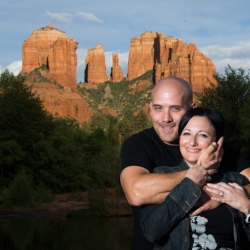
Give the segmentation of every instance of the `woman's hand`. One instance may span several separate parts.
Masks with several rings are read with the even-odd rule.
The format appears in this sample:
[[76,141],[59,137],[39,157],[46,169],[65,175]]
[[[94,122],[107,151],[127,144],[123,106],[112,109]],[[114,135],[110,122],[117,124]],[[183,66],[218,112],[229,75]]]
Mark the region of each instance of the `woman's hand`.
[[201,166],[200,162],[196,162],[198,163],[193,167],[190,167],[188,171],[187,172],[185,177],[188,177],[200,187],[202,187],[209,181],[211,181],[212,177],[210,176],[217,172],[217,170],[215,169],[208,169],[217,162],[214,160],[202,165]]
[[211,197],[212,200],[218,201],[222,203],[225,203],[236,209],[240,211],[246,215],[250,213],[250,201],[243,189],[243,188],[236,183],[230,183],[226,184],[226,183],[221,182],[216,184],[208,183],[207,182],[207,186],[206,190],[214,194],[219,195],[219,197]]

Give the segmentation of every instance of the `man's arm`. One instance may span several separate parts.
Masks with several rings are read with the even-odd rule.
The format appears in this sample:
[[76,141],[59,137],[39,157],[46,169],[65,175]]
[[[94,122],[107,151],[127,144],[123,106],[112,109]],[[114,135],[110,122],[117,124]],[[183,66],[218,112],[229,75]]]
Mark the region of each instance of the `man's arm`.
[[[187,172],[188,171],[184,171],[173,173],[150,173],[146,168],[139,166],[128,166],[121,171],[120,179],[122,187],[128,201],[130,205],[138,206],[146,204],[158,204],[162,202],[171,190],[183,180]],[[217,159],[217,162],[220,162],[222,155],[222,148],[223,138],[221,138],[216,145],[216,143],[211,144],[202,154],[200,158],[202,163],[207,163],[214,159]]]
[[[248,168],[244,169],[244,170],[239,173],[243,175],[249,180],[250,183],[250,168]],[[248,197],[250,197],[250,184],[243,186],[243,188]]]
[[218,171],[214,169],[209,169],[216,161],[212,161],[208,163],[201,166],[198,162],[196,167],[190,168],[187,170],[177,172],[165,173],[150,173],[147,169],[137,166],[130,166],[126,168],[122,171],[121,178],[121,183],[127,199],[131,205],[137,206],[147,204],[155,204],[162,203],[165,199],[169,192],[175,187],[186,177],[187,177],[194,181],[198,186],[202,186],[209,180],[211,180],[211,175]]
[[122,172],[120,178],[121,184],[127,199],[130,204],[135,206],[139,206],[145,204],[157,204],[163,202],[169,192],[184,179],[187,171],[184,171],[172,173],[151,173],[146,169],[142,167],[138,166],[127,166]]

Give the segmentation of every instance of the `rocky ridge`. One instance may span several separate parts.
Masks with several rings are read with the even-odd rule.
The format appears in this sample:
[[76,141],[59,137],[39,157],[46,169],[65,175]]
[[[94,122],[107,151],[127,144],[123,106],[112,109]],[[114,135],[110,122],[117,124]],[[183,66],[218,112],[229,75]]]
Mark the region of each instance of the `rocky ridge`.
[[[124,109],[130,106],[129,103],[136,102],[131,108],[134,113],[141,109],[148,110],[148,105],[150,96],[149,92],[155,82],[170,75],[178,76],[187,80],[192,86],[194,92],[201,92],[204,86],[208,86],[209,81],[215,83],[213,76],[216,70],[212,61],[198,50],[194,43],[186,44],[180,39],[165,35],[159,32],[144,32],[140,35],[131,39],[128,63],[128,71],[127,78],[124,79],[124,75],[119,64],[118,54],[113,53],[112,58],[112,67],[110,76],[106,76],[105,54],[101,43],[95,47],[89,49],[85,61],[85,83],[77,84],[76,79],[77,55],[76,56],[77,41],[68,37],[65,33],[50,25],[42,28],[37,29],[24,41],[22,49],[23,61],[22,74],[30,75],[38,71],[40,75],[40,80],[36,77],[31,77],[27,78],[27,84],[33,84],[33,88],[44,101],[44,107],[54,115],[58,115],[64,117],[72,117],[80,122],[89,122],[94,112],[100,112],[116,116],[121,116]],[[142,76],[148,72],[153,72],[146,77]],[[116,83],[117,87],[112,84]],[[134,95],[138,95],[137,99]]]

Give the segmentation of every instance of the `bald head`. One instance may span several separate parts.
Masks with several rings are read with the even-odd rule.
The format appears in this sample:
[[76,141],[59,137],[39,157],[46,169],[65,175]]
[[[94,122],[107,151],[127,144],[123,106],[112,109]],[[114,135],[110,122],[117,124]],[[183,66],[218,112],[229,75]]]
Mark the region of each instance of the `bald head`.
[[183,96],[183,100],[185,104],[185,105],[189,106],[192,105],[193,99],[193,93],[191,87],[189,83],[183,79],[175,76],[170,76],[168,77],[163,79],[156,83],[156,84],[152,92],[152,101],[154,97],[154,96],[158,94],[159,93],[167,93],[170,91],[175,91],[179,93],[179,94]]
[[150,103],[150,114],[154,129],[164,143],[171,145],[178,143],[178,126],[181,119],[184,114],[188,110],[193,107],[192,100],[192,91],[191,87],[189,83],[183,79],[177,77],[171,76],[172,77],[165,78],[159,81],[155,86],[152,92],[152,99]]

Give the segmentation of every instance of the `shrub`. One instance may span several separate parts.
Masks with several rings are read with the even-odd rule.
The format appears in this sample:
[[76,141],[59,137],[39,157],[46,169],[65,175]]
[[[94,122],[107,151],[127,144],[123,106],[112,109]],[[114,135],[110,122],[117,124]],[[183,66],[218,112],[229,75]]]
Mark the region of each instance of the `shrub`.
[[89,197],[89,208],[91,211],[91,213],[93,213],[97,215],[103,216],[108,214],[108,205],[105,199],[106,190],[92,190],[92,189],[88,191]]
[[21,170],[15,177],[9,188],[9,196],[7,200],[9,205],[12,207],[17,207],[17,208],[33,206],[34,204],[34,191],[31,185],[31,183],[25,171],[26,170]]

